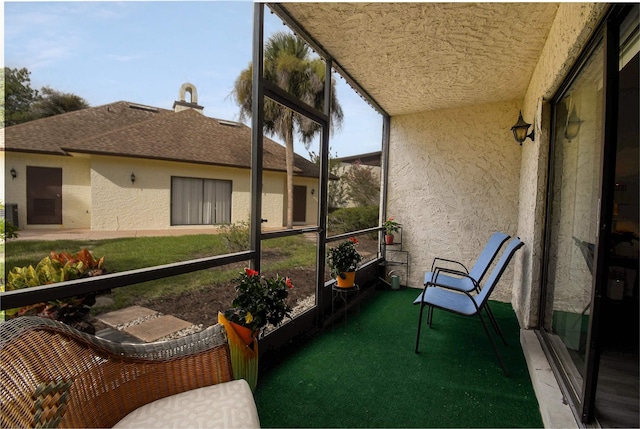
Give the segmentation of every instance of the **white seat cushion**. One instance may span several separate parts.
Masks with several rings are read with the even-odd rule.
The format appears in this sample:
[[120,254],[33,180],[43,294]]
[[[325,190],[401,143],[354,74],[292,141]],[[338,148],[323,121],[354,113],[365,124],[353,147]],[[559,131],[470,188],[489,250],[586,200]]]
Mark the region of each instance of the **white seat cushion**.
[[167,397],[145,405],[133,411],[116,424],[113,428],[259,428],[260,424],[257,410],[249,384],[243,379],[228,382],[196,389]]

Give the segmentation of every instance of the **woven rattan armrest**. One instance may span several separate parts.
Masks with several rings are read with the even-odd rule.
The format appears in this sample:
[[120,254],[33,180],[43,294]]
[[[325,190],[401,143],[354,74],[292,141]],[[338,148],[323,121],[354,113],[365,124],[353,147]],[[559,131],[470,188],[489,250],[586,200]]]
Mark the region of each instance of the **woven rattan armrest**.
[[232,371],[224,328],[218,324],[201,332],[177,339],[147,344],[120,344],[83,333],[56,321],[35,317],[22,317],[0,324],[0,385],[1,405],[0,422],[2,427],[106,427],[110,427],[136,408],[161,398],[193,389],[232,380]]

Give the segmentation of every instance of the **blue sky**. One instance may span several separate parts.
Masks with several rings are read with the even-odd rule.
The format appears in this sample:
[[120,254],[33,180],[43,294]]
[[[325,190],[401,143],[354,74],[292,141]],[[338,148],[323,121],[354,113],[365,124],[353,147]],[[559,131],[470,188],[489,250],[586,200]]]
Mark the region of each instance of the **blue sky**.
[[[238,120],[238,108],[230,95],[235,78],[251,61],[251,40],[254,3],[247,1],[209,1],[175,2],[165,1],[81,2],[77,1],[47,2],[4,2],[4,66],[12,68],[26,67],[31,73],[31,85],[35,90],[45,86],[82,96],[92,107],[121,100],[171,109],[181,85],[186,82],[195,84],[198,94],[198,104],[204,106],[204,115],[227,120]],[[344,125],[332,138],[332,155],[345,156],[381,150],[381,117],[339,78],[337,95],[345,113]],[[289,29],[266,9],[265,39],[275,32]],[[308,152],[298,143],[295,151],[306,157]]]

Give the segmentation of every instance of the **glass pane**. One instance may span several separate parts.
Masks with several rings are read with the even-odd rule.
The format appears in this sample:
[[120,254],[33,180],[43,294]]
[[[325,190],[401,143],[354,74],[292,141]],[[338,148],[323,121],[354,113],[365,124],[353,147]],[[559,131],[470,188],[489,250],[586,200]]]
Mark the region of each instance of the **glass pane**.
[[[328,206],[331,213],[328,220],[328,236],[379,226],[379,207],[381,179],[382,116],[371,106],[341,77],[334,72],[332,76],[333,88],[330,146],[330,167],[331,179],[328,185]],[[305,85],[294,85],[297,98],[323,112],[321,88],[318,84],[324,81],[324,60],[308,50],[307,68],[304,74]],[[271,56],[270,47],[278,46],[274,40],[283,37],[295,37],[275,14],[265,14],[265,66],[267,79],[286,90],[289,83],[298,81],[294,72],[288,73],[286,82],[276,78],[276,74],[271,72],[269,64],[276,64],[276,59]],[[305,146],[308,156],[298,142],[301,134],[296,132],[295,152],[317,163],[319,148],[317,136],[309,140],[310,144]],[[269,123],[271,105],[278,105],[270,100],[265,100],[265,122]],[[297,51],[300,55],[305,54],[306,46],[299,47]],[[286,46],[290,48],[298,45],[292,43]],[[297,89],[303,88],[304,93]],[[282,68],[277,70],[282,74]],[[310,76],[309,70],[314,71]]]
[[[317,234],[303,234],[293,236],[262,240],[262,249],[261,274],[274,279],[276,275],[289,278],[293,286],[289,291],[287,302],[292,309],[291,317],[295,318],[312,308],[316,306],[316,271],[317,247]],[[289,319],[285,318],[284,323]]]
[[[243,268],[243,262],[220,267],[117,288],[107,291],[54,301],[38,303],[17,309],[9,309],[6,313],[8,318],[24,315],[39,315],[56,319],[80,330],[119,342],[148,342],[174,338],[203,330],[217,323],[217,314],[231,307],[236,294],[235,290],[236,280]],[[178,319],[169,321],[166,316],[172,316]],[[108,264],[104,265],[109,268],[115,266]]]
[[595,406],[595,416],[602,427],[634,427],[638,425],[640,412],[639,369],[638,365],[639,347],[639,325],[638,263],[639,201],[640,192],[639,183],[640,138],[639,129],[640,115],[639,111],[640,103],[639,95],[640,39],[637,4],[620,28],[618,133],[612,230],[609,261],[608,281],[601,301],[599,322],[601,334],[598,339],[600,355]]
[[[21,150],[27,139],[17,138],[7,126],[6,145],[18,150],[7,152],[7,162],[17,170],[12,186],[1,187],[2,201],[13,208],[20,238],[44,243],[29,264],[52,251],[77,252],[86,246],[121,271],[225,253],[223,237],[210,238],[211,245],[149,246],[146,236],[216,234],[223,224],[247,224],[250,211],[250,178],[251,130],[240,122],[240,110],[231,94],[235,82],[251,60],[253,3],[249,2],[117,2],[31,3],[15,2],[5,8],[7,66],[27,69],[31,74],[33,91],[44,85],[85,99],[90,107],[58,116],[56,130],[37,125],[48,119],[33,120],[19,125],[33,128],[34,153]],[[39,40],[48,40],[50,34],[65,34],[76,42],[74,52],[92,52],[82,57],[81,67],[59,57],[46,59],[47,67],[38,67],[48,49],[34,48]],[[41,192],[52,192],[42,179],[29,184],[37,191],[32,198],[27,195],[27,169],[46,167],[61,170],[61,192],[57,192],[59,205],[53,207]],[[31,15],[43,16],[43,24],[29,31],[23,24]],[[52,155],[60,144],[73,151],[74,156],[63,157]],[[7,245],[7,255],[22,258],[18,246]],[[56,141],[50,147],[42,144],[45,135]],[[55,222],[58,226],[45,229],[36,224]],[[121,255],[129,255],[126,264],[120,264]],[[100,241],[108,239],[119,240],[112,245]],[[61,216],[61,221],[52,220],[50,213]],[[40,218],[28,223],[31,213]],[[155,37],[139,37],[141,31]],[[81,18],[82,25],[69,24]],[[59,240],[74,240],[78,243],[63,243]],[[61,117],[76,118],[65,122]],[[226,43],[209,43],[215,39]]]
[[339,100],[345,105],[343,126],[331,134],[330,167],[331,178],[328,188],[329,192],[328,197],[329,214],[327,220],[328,236],[352,232],[378,226],[382,171],[382,116],[361,98],[359,94],[340,78],[337,89]]
[[574,384],[578,389],[582,382],[588,325],[591,309],[593,255],[597,232],[597,223],[602,125],[602,84],[603,52],[600,47],[592,56],[566,94],[556,105],[555,132],[556,138],[553,145],[552,198],[550,205],[551,212],[547,288],[548,309],[545,327],[555,341],[555,348],[561,355]]
[[[318,197],[320,168],[318,163],[310,160],[307,151],[312,143],[319,141],[319,136],[322,131],[320,125],[281,105],[269,100],[273,104],[272,108],[279,111],[281,125],[275,128],[264,138],[262,188],[262,228],[266,231],[285,229],[292,227],[318,226]],[[290,141],[292,153],[288,153],[286,141]],[[304,133],[309,133],[309,141],[304,138]],[[289,162],[293,163],[289,171]]]
[[[264,76],[266,80],[282,89],[297,99],[320,112],[324,112],[323,90],[325,75],[325,60],[317,55],[305,41],[289,29],[275,14],[267,13],[265,17],[264,46]],[[265,121],[270,121],[269,114],[265,113]]]
[[[354,234],[353,236],[340,240],[333,241],[327,244],[327,255],[331,254],[331,249],[335,249],[339,246],[344,246],[346,242],[353,241],[356,252],[361,256],[361,261],[357,264],[357,268],[369,261],[377,258],[379,246],[378,243],[378,235],[377,231],[372,233],[368,233]],[[335,275],[331,274],[330,261],[327,257],[327,264],[325,268],[324,278],[325,282],[334,279]],[[344,252],[340,250],[340,254],[344,254]]]
[[177,178],[172,178],[172,188],[171,192],[172,206],[172,216],[173,224],[177,225],[202,224],[203,198],[203,181],[199,179],[185,178]]

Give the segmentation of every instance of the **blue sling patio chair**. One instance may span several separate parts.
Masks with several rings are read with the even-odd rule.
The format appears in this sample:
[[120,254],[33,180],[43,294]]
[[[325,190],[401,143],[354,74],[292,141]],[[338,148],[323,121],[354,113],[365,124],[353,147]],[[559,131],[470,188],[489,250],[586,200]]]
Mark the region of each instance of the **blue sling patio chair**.
[[[511,236],[502,232],[494,232],[490,238],[470,271],[464,264],[455,260],[438,257],[436,257],[432,263],[431,271],[425,274],[424,285],[435,284],[463,292],[480,292],[480,283],[486,273],[493,262],[502,246]],[[500,336],[499,328],[488,304],[487,303],[486,308],[489,319],[493,327]],[[452,267],[459,267],[462,269],[450,268]]]
[[414,304],[421,306],[416,340],[415,352],[418,353],[421,328],[424,307],[428,306],[427,321],[431,328],[433,317],[433,309],[437,308],[465,316],[478,316],[494,350],[505,375],[509,376],[501,356],[482,315],[482,311],[485,310],[494,328],[506,345],[506,341],[495,320],[488,310],[487,303],[489,297],[503,274],[516,251],[525,245],[517,236],[508,244],[498,262],[484,285],[476,295],[467,291],[461,292],[441,284],[431,282],[425,285],[423,292],[414,300]]
[[[453,289],[466,292],[479,291],[479,284],[497,255],[501,247],[510,237],[509,235],[501,232],[495,232],[490,238],[473,266],[470,270],[462,263],[455,260],[437,257],[433,259],[431,270],[425,274],[424,283],[425,285],[436,281],[433,277],[437,277],[437,283]],[[461,268],[460,269],[450,268],[452,266]]]

